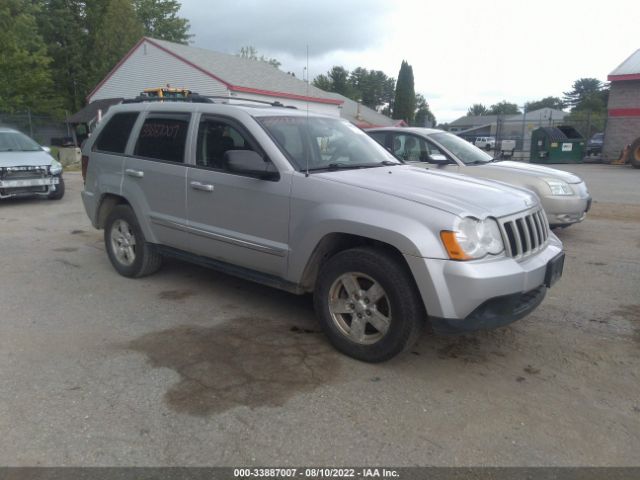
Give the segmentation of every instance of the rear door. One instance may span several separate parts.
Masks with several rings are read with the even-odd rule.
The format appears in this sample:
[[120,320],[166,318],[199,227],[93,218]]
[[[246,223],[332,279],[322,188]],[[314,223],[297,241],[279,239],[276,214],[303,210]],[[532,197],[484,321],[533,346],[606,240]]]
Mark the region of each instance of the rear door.
[[252,150],[258,152],[265,161],[269,160],[258,144],[242,125],[229,118],[217,116],[203,115],[199,121],[194,165],[189,168],[187,183],[187,203],[192,252],[235,265],[282,277],[285,273],[288,249],[288,232],[290,201],[290,175],[282,176],[276,180],[267,180],[230,172],[225,163],[225,152],[231,150]]
[[153,237],[150,241],[177,248],[187,249],[189,237],[187,232],[186,197],[186,183],[187,167],[185,163],[188,133],[191,115],[187,113],[161,112],[148,112],[140,128],[131,155],[126,157],[124,169],[123,191],[133,204],[135,211],[149,227]]

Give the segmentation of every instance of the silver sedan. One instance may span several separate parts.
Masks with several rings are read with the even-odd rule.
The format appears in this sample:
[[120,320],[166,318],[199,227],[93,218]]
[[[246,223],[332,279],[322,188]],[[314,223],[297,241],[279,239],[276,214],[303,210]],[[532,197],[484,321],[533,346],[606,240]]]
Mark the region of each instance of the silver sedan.
[[495,160],[492,156],[457,136],[438,129],[389,127],[385,128],[368,129],[367,133],[399,158],[425,168],[441,169],[480,178],[494,180],[534,191],[539,197],[551,227],[565,227],[583,220],[591,205],[591,197],[584,181],[574,174],[543,166],[520,162]]

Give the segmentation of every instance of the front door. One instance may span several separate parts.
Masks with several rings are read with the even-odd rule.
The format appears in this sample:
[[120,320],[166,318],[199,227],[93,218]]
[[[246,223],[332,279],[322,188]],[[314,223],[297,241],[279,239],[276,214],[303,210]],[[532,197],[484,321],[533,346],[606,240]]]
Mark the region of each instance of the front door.
[[281,277],[285,275],[288,250],[288,233],[290,198],[290,175],[285,175],[276,180],[266,180],[230,172],[225,163],[225,152],[231,150],[252,150],[258,152],[265,160],[269,161],[258,145],[242,126],[228,119],[214,116],[203,116],[199,122],[195,156],[196,164],[188,169],[187,188],[187,206],[191,248],[194,253],[246,268]]

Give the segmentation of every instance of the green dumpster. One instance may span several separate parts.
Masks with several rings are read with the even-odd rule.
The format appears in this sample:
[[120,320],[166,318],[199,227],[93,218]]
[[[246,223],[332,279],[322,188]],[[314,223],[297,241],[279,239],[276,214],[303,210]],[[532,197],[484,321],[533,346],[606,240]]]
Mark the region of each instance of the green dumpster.
[[532,163],[552,164],[559,163],[582,163],[586,141],[574,127],[570,126],[560,126],[556,127],[540,127],[532,132],[531,140],[530,161]]

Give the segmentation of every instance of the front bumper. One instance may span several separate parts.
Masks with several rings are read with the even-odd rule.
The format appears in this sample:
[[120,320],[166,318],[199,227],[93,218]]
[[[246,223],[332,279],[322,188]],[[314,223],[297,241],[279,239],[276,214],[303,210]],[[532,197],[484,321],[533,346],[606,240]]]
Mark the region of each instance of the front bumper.
[[588,192],[585,183],[583,182],[579,184],[570,184],[575,194],[571,196],[545,196],[541,197],[541,202],[547,216],[550,225],[567,225],[577,223],[583,221],[591,206],[592,198]]
[[21,196],[46,196],[50,193],[55,190],[60,181],[60,175],[54,176],[46,176],[48,177],[34,178],[4,179],[0,181],[0,199]]
[[[562,244],[552,233],[545,248],[530,257],[517,261],[512,258],[503,256],[498,258],[464,262],[439,259],[430,259],[404,255],[415,279],[429,316],[436,319],[445,319],[449,330],[463,331],[502,325],[518,319],[532,311],[542,300],[544,293],[537,294],[527,301],[525,297],[540,288],[544,291],[545,277],[548,263],[562,252]],[[501,303],[506,297],[512,306],[511,313],[507,310],[494,309],[496,303]],[[479,320],[479,313],[484,305],[487,311],[496,318],[492,320]],[[523,301],[527,304],[521,308],[516,306]]]

